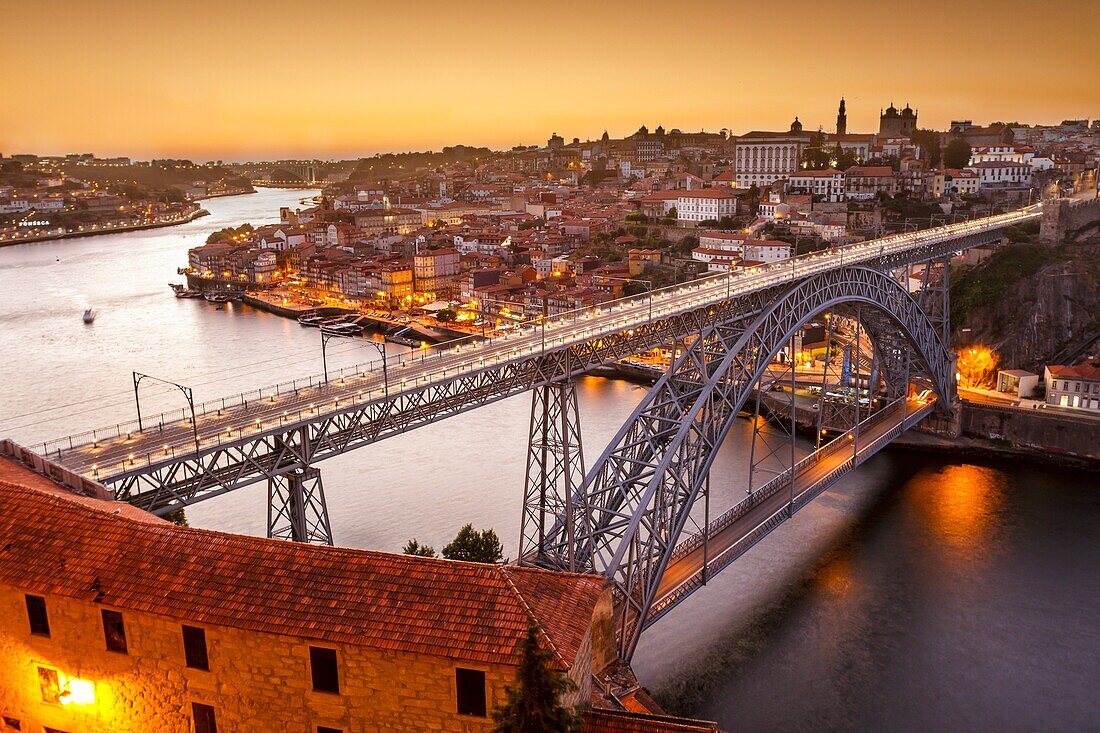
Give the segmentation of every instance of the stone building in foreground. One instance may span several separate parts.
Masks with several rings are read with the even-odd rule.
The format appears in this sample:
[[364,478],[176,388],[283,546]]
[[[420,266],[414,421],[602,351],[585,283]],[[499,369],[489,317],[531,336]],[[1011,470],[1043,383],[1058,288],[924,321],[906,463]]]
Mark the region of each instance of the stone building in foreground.
[[80,732],[105,731],[211,732],[218,731],[489,731],[492,712],[515,679],[519,643],[533,618],[556,665],[578,684],[568,702],[578,704],[590,699],[592,673],[614,659],[610,593],[600,578],[507,566],[493,566],[286,542],[179,527],[125,505],[78,496],[0,456],[0,730]]

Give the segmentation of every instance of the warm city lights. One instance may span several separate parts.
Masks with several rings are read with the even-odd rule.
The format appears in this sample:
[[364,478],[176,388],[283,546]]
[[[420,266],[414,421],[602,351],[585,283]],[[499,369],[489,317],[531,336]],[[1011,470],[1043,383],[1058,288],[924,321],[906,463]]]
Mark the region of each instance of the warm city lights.
[[0,93],[0,731],[47,733],[420,732],[513,733],[731,733],[745,731],[1080,731],[1097,729],[1100,480],[1100,0],[749,2],[745,0],[294,2],[56,0],[3,3]]

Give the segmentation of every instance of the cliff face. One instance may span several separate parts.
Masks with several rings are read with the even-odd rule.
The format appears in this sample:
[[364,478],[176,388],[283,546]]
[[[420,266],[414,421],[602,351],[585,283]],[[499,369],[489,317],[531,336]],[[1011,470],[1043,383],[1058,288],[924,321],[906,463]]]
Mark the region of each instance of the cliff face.
[[[1049,252],[1041,261],[1032,261],[1030,267],[1021,267],[1020,277],[1002,282],[996,292],[985,298],[961,298],[964,311],[955,321],[955,344],[980,343],[990,346],[1002,355],[1001,367],[1027,369],[1041,374],[1044,364],[1070,361],[1100,349],[1100,243],[1067,245]],[[961,277],[972,280],[990,279],[984,265]],[[1011,273],[1011,264],[1006,268],[1003,262],[1001,269]]]

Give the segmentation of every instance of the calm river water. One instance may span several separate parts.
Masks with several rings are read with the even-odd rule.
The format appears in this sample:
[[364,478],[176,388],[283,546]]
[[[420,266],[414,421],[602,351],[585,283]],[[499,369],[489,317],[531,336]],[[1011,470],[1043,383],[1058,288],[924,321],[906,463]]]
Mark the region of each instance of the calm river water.
[[[1100,483],[1095,475],[1007,465],[979,465],[892,451],[881,454],[831,490],[647,632],[635,657],[635,669],[663,703],[674,711],[716,719],[731,731],[786,730],[1100,730]],[[0,248],[0,434],[29,444],[133,417],[132,374],[134,370],[191,385],[198,401],[321,371],[318,331],[235,303],[220,311],[207,302],[175,299],[168,288],[191,248],[211,231],[231,224],[274,222],[278,210],[313,192],[270,190],[205,202],[212,215],[179,227]],[[331,460],[322,465],[336,542],[348,546],[396,551],[410,537],[441,547],[464,522],[496,529],[514,556],[517,541],[529,397],[519,396]],[[579,390],[587,456],[592,462],[645,392],[630,383],[586,377]],[[266,529],[265,487],[257,486],[190,507],[186,515],[197,526],[259,535]],[[723,447],[713,475],[713,503],[719,512],[744,491],[749,425],[740,422]],[[144,409],[182,407],[179,393],[143,393]],[[337,365],[369,360],[368,349],[349,347],[330,358]],[[100,314],[90,327],[79,318],[89,304]]]

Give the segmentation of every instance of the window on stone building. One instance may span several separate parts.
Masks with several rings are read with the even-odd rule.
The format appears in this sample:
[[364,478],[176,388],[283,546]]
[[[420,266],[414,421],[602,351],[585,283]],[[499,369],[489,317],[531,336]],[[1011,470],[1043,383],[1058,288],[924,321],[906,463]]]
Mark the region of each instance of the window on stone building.
[[215,711],[212,706],[200,703],[192,702],[192,711],[194,723],[194,733],[217,733],[217,728]]
[[43,702],[54,703],[59,702],[60,692],[60,688],[58,674],[57,670],[43,667],[38,667],[38,674],[41,697]]
[[343,733],[342,729],[337,728],[333,727],[323,726],[317,726],[316,733]]
[[188,668],[204,670],[209,670],[208,655],[204,629],[183,625],[182,629],[185,657],[185,663]]
[[124,654],[128,653],[123,617],[121,613],[116,611],[102,610],[102,619],[107,650]]
[[3,716],[2,719],[5,727],[12,730],[22,730],[20,720],[9,716]]
[[460,714],[482,717],[486,717],[485,671],[456,668],[455,673],[456,677],[457,711]]
[[336,650],[311,646],[309,650],[312,681],[314,691],[326,692],[340,694],[337,655]]
[[50,636],[50,630],[47,611],[44,597],[30,595],[25,596],[28,617],[30,628],[30,633],[48,637]]

